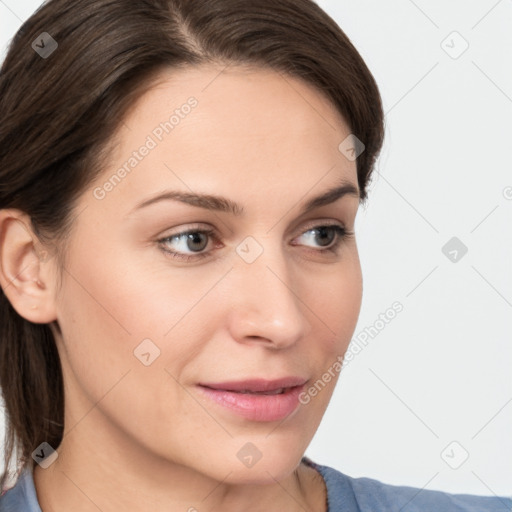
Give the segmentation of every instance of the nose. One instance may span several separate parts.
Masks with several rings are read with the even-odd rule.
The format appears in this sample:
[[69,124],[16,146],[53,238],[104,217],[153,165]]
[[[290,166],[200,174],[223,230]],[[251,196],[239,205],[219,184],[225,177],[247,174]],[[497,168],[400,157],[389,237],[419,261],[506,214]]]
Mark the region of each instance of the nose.
[[270,348],[281,349],[291,346],[307,335],[311,327],[305,315],[307,307],[301,294],[305,293],[293,275],[293,268],[280,249],[272,252],[267,248],[257,260],[251,263],[239,260],[231,272],[229,296],[231,297],[228,319],[228,328],[233,338],[241,343],[263,343]]

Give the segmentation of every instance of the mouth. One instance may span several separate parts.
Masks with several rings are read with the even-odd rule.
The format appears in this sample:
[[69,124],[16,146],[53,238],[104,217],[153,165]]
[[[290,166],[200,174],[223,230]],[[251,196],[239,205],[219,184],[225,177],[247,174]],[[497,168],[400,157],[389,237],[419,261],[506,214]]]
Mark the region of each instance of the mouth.
[[276,421],[284,419],[295,411],[299,404],[298,398],[308,380],[301,377],[286,377],[273,380],[253,379],[216,383],[202,383],[197,386],[203,396],[210,399],[216,405],[221,405],[223,409],[253,421]]
[[269,393],[276,394],[286,389],[303,385],[307,382],[307,379],[297,376],[290,376],[271,380],[259,378],[246,379],[239,381],[229,381],[217,383],[200,383],[199,386],[207,387],[212,389],[237,392],[246,393]]
[[263,391],[245,390],[237,391],[237,393],[246,394],[252,394],[269,395],[283,394],[285,391],[292,388],[277,388],[279,389],[268,391]]

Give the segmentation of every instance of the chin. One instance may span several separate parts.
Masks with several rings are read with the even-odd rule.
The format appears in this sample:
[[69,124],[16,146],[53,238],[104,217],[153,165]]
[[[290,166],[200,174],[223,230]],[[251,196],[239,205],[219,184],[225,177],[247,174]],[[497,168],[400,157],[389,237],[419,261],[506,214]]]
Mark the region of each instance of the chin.
[[298,445],[291,449],[287,446],[278,446],[267,441],[248,441],[236,442],[236,449],[228,459],[219,460],[217,475],[227,483],[236,484],[251,484],[258,485],[273,484],[288,477],[297,469],[300,464],[303,454]]

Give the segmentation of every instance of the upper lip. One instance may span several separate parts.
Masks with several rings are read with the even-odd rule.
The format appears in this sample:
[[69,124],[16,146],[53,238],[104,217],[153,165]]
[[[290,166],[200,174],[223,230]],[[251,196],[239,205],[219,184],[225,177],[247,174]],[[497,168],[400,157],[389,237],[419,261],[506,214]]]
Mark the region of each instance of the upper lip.
[[254,392],[265,391],[273,391],[283,388],[287,388],[304,385],[308,379],[296,376],[290,376],[272,380],[268,380],[260,378],[253,378],[240,381],[230,381],[214,383],[200,383],[199,386],[208,387],[213,389],[229,391],[250,391]]

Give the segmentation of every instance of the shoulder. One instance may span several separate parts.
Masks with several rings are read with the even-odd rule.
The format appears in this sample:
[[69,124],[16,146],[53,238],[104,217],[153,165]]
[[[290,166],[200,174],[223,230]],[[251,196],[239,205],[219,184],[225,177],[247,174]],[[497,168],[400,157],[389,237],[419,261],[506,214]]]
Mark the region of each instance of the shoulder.
[[350,512],[423,512],[427,511],[460,512],[512,512],[512,499],[507,497],[483,496],[464,494],[455,494],[406,486],[401,486],[386,484],[377,480],[365,477],[355,478],[344,474],[330,467],[317,464],[307,458],[303,458],[305,462],[313,466],[323,476],[327,489],[329,512],[345,511]]
[[23,468],[18,477],[14,486],[4,491],[0,498],[0,512],[41,512],[37,499],[37,497],[33,480],[32,468],[28,466]]

